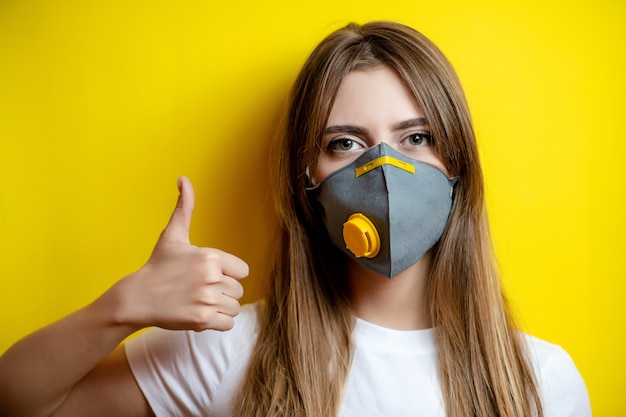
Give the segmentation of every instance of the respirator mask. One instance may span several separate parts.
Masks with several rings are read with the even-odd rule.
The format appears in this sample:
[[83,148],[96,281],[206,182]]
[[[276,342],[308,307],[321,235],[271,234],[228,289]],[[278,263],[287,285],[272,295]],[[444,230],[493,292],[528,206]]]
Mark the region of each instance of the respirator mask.
[[334,245],[369,270],[390,278],[414,264],[439,240],[446,226],[452,204],[453,190],[457,178],[450,179],[441,171],[430,165],[405,156],[384,142],[367,150],[351,163],[330,174],[319,184],[307,190],[308,195],[317,200],[326,229]]

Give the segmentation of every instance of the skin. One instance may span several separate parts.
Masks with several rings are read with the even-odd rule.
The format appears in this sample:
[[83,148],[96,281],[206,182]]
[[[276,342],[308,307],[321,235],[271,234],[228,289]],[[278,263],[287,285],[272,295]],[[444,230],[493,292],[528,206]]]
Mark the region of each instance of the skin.
[[[342,81],[328,119],[314,178],[314,182],[319,183],[331,173],[355,160],[359,155],[372,146],[385,143],[412,158],[430,164],[448,176],[446,168],[429,143],[430,131],[423,112],[399,77],[389,67],[381,66],[372,69],[351,71]],[[403,330],[430,328],[431,324],[425,297],[426,280],[431,268],[432,256],[430,251],[415,264],[391,279],[367,270],[354,260],[349,260],[349,277],[353,291],[352,305],[355,315],[362,319],[389,328]]]
[[[234,324],[233,319],[240,311],[239,298],[244,294],[239,280],[248,275],[248,266],[241,259],[219,250],[194,246],[189,242],[189,231],[194,205],[194,192],[190,182],[182,176],[178,184],[180,195],[171,219],[161,235],[148,262],[138,271],[123,278],[91,304],[63,319],[19,341],[0,358],[0,410],[12,416],[153,416],[152,412],[131,372],[121,342],[139,329],[153,326],[176,330],[230,330]],[[445,172],[444,166],[428,146],[428,126],[420,121],[425,116],[395,74],[384,66],[373,70],[351,72],[342,83],[329,119],[314,180],[321,181],[330,173],[350,162],[368,147],[384,142],[414,158],[429,163]],[[376,324],[399,329],[416,329],[430,327],[430,322],[425,303],[416,303],[414,299],[423,299],[425,279],[430,269],[431,256],[428,252],[420,261],[391,280],[366,270],[356,263],[350,265],[349,270],[354,289],[353,307],[357,316]]]
[[194,193],[190,182],[185,178],[179,178],[180,196],[172,217],[160,237],[149,260],[143,268],[121,280],[91,304],[67,317],[19,341],[0,358],[0,410],[12,416],[153,416],[152,412],[129,368],[123,347],[117,347],[127,337],[139,329],[152,326],[175,330],[229,330],[234,326],[233,317],[239,313],[239,299],[244,292],[239,280],[248,275],[248,266],[241,259],[216,249],[197,247],[189,243],[189,230],[194,204]]

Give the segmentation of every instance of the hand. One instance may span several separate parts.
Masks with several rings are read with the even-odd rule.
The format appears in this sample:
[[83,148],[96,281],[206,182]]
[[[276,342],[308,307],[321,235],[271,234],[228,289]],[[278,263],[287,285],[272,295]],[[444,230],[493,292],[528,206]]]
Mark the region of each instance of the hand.
[[249,270],[247,264],[235,256],[216,249],[192,246],[189,240],[189,231],[195,200],[193,188],[187,177],[178,178],[179,198],[175,209],[168,224],[161,234],[150,258],[142,269],[120,281],[123,303],[123,310],[127,322],[139,327],[155,326],[175,330],[230,330],[234,324],[233,317],[240,312],[239,300],[243,294],[243,288],[238,280],[247,277]]

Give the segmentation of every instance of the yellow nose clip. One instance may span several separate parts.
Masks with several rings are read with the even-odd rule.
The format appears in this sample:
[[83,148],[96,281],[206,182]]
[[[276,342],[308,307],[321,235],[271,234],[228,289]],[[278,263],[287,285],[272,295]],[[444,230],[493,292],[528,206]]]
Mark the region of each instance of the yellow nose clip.
[[359,167],[355,169],[355,175],[357,178],[373,170],[374,169],[383,165],[390,165],[403,170],[412,174],[416,173],[415,172],[415,166],[411,164],[396,158],[390,156],[384,155],[366,163]]
[[347,248],[358,258],[362,257],[371,258],[375,257],[379,253],[380,247],[380,238],[377,230],[371,220],[361,213],[353,213],[343,225],[343,237]]

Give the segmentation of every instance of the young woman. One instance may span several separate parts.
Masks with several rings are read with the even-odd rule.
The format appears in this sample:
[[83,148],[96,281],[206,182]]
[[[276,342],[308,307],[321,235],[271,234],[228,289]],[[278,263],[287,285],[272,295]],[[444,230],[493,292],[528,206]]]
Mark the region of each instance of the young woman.
[[[360,26],[352,24],[330,35],[312,52],[295,83],[277,155],[275,176],[280,233],[265,301],[239,308],[240,280],[248,274],[246,263],[228,253],[189,245],[188,232],[194,201],[191,185],[184,177],[179,180],[180,200],[148,263],[139,271],[124,278],[92,304],[17,343],[0,360],[0,407],[7,415],[226,416],[591,416],[585,385],[569,356],[561,348],[520,333],[514,326],[492,262],[478,154],[467,105],[455,73],[440,51],[417,31],[395,23],[375,22]],[[148,326],[160,327],[147,332],[116,348],[129,334]]]

